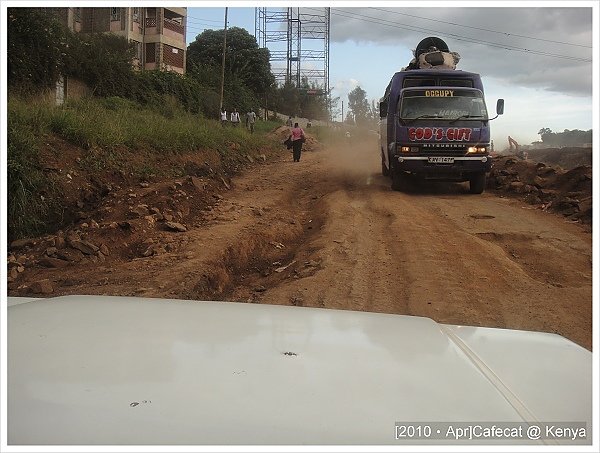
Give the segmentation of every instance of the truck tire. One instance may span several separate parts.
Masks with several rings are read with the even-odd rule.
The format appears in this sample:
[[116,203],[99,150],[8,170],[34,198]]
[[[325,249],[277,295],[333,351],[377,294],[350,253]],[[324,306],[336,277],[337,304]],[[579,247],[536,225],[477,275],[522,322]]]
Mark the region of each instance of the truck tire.
[[385,161],[385,157],[382,153],[382,175],[385,176],[389,176],[390,174],[389,170],[386,165]]
[[487,180],[485,172],[480,172],[482,173],[477,173],[471,176],[470,181],[470,193],[475,194],[480,194],[484,192]]
[[391,186],[392,190],[397,191],[403,191],[406,186],[406,177],[400,172],[396,170],[391,170],[392,183]]

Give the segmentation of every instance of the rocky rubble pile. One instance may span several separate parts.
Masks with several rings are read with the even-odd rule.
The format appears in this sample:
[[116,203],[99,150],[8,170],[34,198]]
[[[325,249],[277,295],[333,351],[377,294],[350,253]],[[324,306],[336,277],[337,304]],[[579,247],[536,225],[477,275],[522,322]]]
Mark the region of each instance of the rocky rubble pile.
[[488,180],[488,188],[513,194],[520,197],[528,203],[537,206],[541,209],[561,214],[572,220],[588,224],[592,223],[592,170],[590,166],[580,166],[567,171],[560,168],[529,160],[521,160],[514,156],[499,156],[494,159],[494,164]]
[[[110,254],[110,248],[104,243],[95,244],[84,238],[88,235],[73,230],[66,233],[59,231],[54,235],[49,235],[36,239],[14,240],[10,245],[11,250],[8,255],[8,289],[17,289],[19,285],[19,277],[26,269],[38,266],[49,268],[61,268],[73,263],[85,262],[90,263],[103,263]],[[41,280],[34,283],[30,289],[34,294],[51,294],[54,290],[51,280]],[[86,228],[100,228],[95,221],[92,226],[86,224]]]
[[[152,184],[144,182],[136,186],[122,188],[115,185],[106,189],[107,194],[99,205],[87,210],[85,204],[81,204],[82,211],[78,215],[79,220],[72,226],[54,234],[36,238],[15,240],[10,243],[8,258],[8,290],[23,290],[36,294],[50,294],[54,292],[54,281],[39,280],[29,285],[24,282],[24,274],[44,268],[56,270],[75,265],[92,266],[106,265],[108,260],[128,260],[147,257],[178,250],[181,245],[174,235],[188,230],[187,222],[197,223],[204,212],[209,214],[222,196],[212,192],[219,183],[207,178],[189,176],[182,180]],[[222,177],[222,183],[229,188],[229,183]]]

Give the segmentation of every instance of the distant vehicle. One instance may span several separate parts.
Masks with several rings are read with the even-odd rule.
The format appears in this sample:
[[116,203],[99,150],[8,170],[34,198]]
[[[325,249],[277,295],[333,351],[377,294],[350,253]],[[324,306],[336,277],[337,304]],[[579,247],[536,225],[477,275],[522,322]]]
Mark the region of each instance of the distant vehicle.
[[526,160],[528,159],[528,155],[527,151],[523,150],[517,142],[510,136],[508,136],[509,146],[509,151],[512,152],[514,151],[515,155],[521,159]]
[[[491,169],[489,116],[485,102],[480,74],[455,70],[455,66],[460,58],[459,54],[449,52],[448,46],[439,38],[429,37],[420,42],[415,53],[415,58],[405,70],[395,73],[387,87],[379,105],[381,122],[380,147],[383,174],[392,178],[392,189],[398,190],[404,187],[407,174],[411,173],[423,178],[448,181],[470,181],[470,192],[480,194],[485,190],[486,176]],[[496,108],[497,116],[503,113],[504,100],[499,98]]]
[[[397,422],[585,422],[591,434],[584,441],[591,444],[592,412],[592,353],[555,334],[439,324],[428,318],[375,313],[283,306],[99,296],[66,296],[47,299],[8,298],[8,367],[7,400],[9,445],[109,445],[322,444],[398,445],[396,426]],[[507,442],[526,444],[529,440],[518,438]],[[529,441],[538,444],[549,443],[544,439]]]

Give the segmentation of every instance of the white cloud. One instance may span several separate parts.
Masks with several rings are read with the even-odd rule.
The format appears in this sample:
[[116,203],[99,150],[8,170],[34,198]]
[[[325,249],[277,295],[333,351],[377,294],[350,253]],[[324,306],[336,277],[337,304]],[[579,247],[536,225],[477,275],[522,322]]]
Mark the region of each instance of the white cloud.
[[536,89],[524,87],[515,87],[504,80],[498,79],[488,79],[486,89],[486,99],[490,113],[494,112],[496,99],[505,98],[505,111],[504,115],[491,122],[492,137],[498,145],[504,143],[508,134],[522,144],[528,144],[539,139],[537,133],[541,128],[548,127],[555,131],[562,131],[566,129],[578,129],[587,130],[592,128],[592,103],[590,98],[578,97],[557,93],[552,93],[542,89]]
[[360,81],[352,78],[348,79],[341,79],[335,80],[331,86],[335,92],[336,96],[338,94],[343,101],[347,97],[348,93],[358,86],[361,86]]
[[447,7],[425,8],[383,8],[332,8],[332,42],[354,41],[358,43],[367,42],[388,45],[393,43],[398,47],[414,49],[420,40],[428,36],[439,36],[447,42],[451,50],[459,52],[463,56],[458,68],[504,79],[515,85],[573,94],[579,96],[591,96],[592,22],[592,8],[530,8],[457,8]]

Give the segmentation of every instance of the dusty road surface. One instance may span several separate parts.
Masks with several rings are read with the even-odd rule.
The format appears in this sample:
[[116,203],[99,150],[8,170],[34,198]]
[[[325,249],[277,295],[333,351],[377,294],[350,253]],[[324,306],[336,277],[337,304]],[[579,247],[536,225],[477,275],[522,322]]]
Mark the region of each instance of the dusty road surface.
[[592,253],[590,232],[553,214],[542,212],[520,202],[488,193],[470,196],[465,185],[438,184],[431,187],[417,187],[408,193],[391,191],[388,179],[381,176],[375,141],[347,145],[303,154],[301,163],[292,162],[291,154],[282,151],[281,158],[264,164],[234,179],[232,187],[212,209],[197,213],[195,223],[188,222],[188,232],[148,231],[149,243],[177,244],[160,254],[95,264],[31,271],[30,280],[49,278],[56,284],[55,294],[104,294],[172,298],[205,299],[293,305],[427,316],[444,323],[556,332],[591,350],[592,328]]

